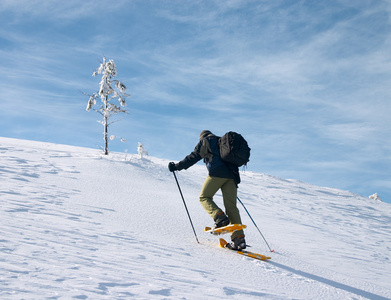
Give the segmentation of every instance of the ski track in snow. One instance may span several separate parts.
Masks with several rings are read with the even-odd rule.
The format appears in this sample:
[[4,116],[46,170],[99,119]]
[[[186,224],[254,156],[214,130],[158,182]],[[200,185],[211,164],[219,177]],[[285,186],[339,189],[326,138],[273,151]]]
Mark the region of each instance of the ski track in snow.
[[[103,157],[98,150],[4,138],[0,138],[0,226],[0,299],[217,299],[221,298],[242,299],[391,299],[391,232],[391,208],[389,204],[379,202],[344,191],[316,186],[248,171],[244,172],[238,194],[275,252],[271,254],[241,205],[242,222],[247,223],[246,238],[251,251],[269,255],[273,258],[269,262],[256,261],[218,247],[218,238],[202,232],[203,227],[213,223],[198,202],[198,195],[206,173],[205,166],[198,165],[177,174],[180,185],[200,242],[197,244],[174,178],[167,168],[168,161],[151,157],[139,160],[136,155],[114,153]],[[221,205],[221,194],[214,199]]]

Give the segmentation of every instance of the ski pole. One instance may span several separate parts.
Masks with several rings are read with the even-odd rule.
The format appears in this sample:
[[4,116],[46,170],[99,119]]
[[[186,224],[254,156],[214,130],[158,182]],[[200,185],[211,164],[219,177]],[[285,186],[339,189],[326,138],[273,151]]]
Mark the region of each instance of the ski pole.
[[189,212],[187,208],[187,206],[184,199],[180,186],[176,176],[175,172],[172,172],[174,175],[178,188],[184,204],[186,211],[192,227],[197,243],[199,243],[197,235],[192,222]]
[[275,251],[271,249],[265,238],[260,230],[253,219],[243,203],[239,198],[238,196],[237,198],[238,200],[242,205],[252,221],[255,226],[259,232],[269,249],[271,253]]

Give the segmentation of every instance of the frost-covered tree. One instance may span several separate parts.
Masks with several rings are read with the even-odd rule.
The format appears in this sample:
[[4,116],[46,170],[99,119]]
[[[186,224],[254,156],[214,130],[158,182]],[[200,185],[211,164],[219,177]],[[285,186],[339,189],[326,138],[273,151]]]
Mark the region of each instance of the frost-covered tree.
[[[109,141],[108,132],[108,126],[114,122],[109,122],[109,119],[114,115],[120,113],[128,113],[122,107],[126,106],[126,98],[131,96],[125,93],[127,87],[121,82],[114,79],[117,74],[116,66],[113,60],[106,61],[104,56],[99,68],[94,71],[92,77],[102,73],[101,80],[99,86],[99,91],[89,95],[89,99],[86,110],[90,111],[97,101],[97,99],[100,99],[102,103],[100,109],[93,109],[103,116],[103,121],[97,121],[104,126],[104,142],[105,140],[104,154],[108,155],[109,151],[108,146]],[[117,100],[120,104],[118,105],[110,101]]]

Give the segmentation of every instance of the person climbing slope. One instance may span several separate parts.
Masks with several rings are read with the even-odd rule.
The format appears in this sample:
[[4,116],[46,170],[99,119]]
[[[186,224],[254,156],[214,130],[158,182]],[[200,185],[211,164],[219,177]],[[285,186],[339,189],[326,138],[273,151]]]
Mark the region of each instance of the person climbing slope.
[[[168,167],[171,172],[187,169],[203,159],[208,170],[208,175],[203,184],[199,198],[201,204],[208,214],[212,217],[215,222],[214,228],[222,227],[231,224],[242,224],[241,221],[240,213],[237,207],[237,190],[240,179],[239,170],[237,166],[226,162],[221,159],[219,145],[219,137],[215,135],[209,130],[203,130],[200,135],[198,143],[193,152],[188,155],[181,161],[177,163],[170,162]],[[246,248],[245,236],[243,230],[238,230],[231,233],[231,241],[230,248],[237,250],[242,250]],[[213,197],[220,188],[222,193],[225,212],[213,201]]]

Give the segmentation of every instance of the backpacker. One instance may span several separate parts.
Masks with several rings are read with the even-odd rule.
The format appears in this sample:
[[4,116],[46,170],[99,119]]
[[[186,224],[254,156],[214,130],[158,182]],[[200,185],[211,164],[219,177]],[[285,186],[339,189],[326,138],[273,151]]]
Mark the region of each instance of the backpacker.
[[226,162],[234,165],[238,167],[246,165],[249,160],[250,154],[250,149],[246,140],[239,134],[235,132],[230,131],[223,135],[219,140],[220,155],[222,160]]

